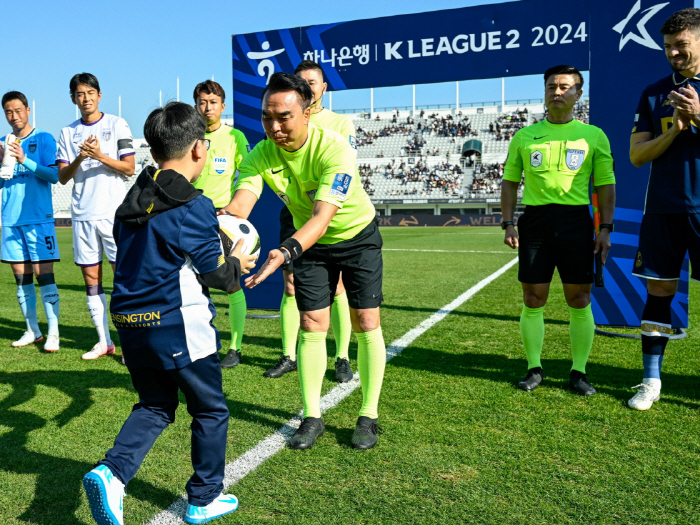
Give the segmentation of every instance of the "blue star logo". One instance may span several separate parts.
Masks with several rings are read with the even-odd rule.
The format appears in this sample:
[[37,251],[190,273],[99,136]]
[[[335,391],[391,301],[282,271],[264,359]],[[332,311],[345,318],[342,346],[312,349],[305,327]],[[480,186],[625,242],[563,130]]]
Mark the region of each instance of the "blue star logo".
[[641,9],[641,0],[637,0],[632,8],[626,18],[613,27],[612,29],[621,35],[619,51],[623,49],[627,42],[631,40],[645,47],[656,50],[662,50],[649,34],[645,26],[648,21],[659,11],[669,4],[669,2],[658,4],[642,11],[643,16],[636,25],[636,34],[632,28],[625,34],[624,29],[630,21]]

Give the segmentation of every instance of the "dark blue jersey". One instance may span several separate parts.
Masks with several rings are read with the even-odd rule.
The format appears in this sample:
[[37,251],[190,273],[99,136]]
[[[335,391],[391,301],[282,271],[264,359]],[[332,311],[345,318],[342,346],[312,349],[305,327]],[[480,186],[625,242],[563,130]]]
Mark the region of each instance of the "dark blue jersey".
[[[682,132],[677,136],[667,150],[652,162],[646,197],[645,213],[656,214],[700,213],[700,136],[696,125],[691,125],[690,129]],[[642,94],[635,117],[635,125],[632,133],[651,132],[655,138],[672,128],[674,109],[671,105],[668,96],[670,92],[691,84],[700,94],[700,78],[688,79],[679,74],[670,75],[647,87]]]
[[216,314],[206,286],[231,289],[240,275],[237,259],[227,275],[223,275],[229,258],[224,256],[219,236],[219,225],[212,202],[180,175],[170,170],[161,172],[146,168],[116,213],[114,236],[117,246],[117,256],[110,308],[112,320],[118,331],[128,367],[182,368],[197,360],[214,353],[220,348],[219,334],[212,322]]

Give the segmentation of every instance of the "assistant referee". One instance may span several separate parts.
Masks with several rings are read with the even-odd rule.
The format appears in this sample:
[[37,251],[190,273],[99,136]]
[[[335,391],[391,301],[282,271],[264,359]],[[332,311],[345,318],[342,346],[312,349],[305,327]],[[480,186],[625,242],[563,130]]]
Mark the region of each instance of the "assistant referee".
[[[522,283],[524,303],[520,323],[521,335],[528,363],[528,375],[517,385],[521,390],[530,391],[540,386],[543,376],[540,358],[544,340],[544,322],[543,311],[548,297],[554,269],[559,271],[570,312],[570,336],[573,364],[570,374],[570,387],[580,395],[594,395],[595,390],[586,377],[586,364],[592,347],[595,326],[590,304],[591,287],[594,279],[594,254],[600,253],[604,263],[611,245],[610,240],[615,203],[614,164],[608,139],[602,129],[574,120],[574,107],[582,95],[583,79],[579,70],[571,66],[559,65],[545,71],[545,105],[548,111],[546,119],[518,131],[511,141],[504,171],[501,200],[506,245],[519,250],[519,266],[518,279]],[[589,182],[593,174],[598,195],[601,220],[600,231],[594,240],[593,222],[589,212]],[[517,199],[517,190],[524,173],[524,212],[518,221],[518,232],[514,226],[513,215]]]
[[352,441],[353,447],[363,449],[374,447],[381,429],[377,425],[377,409],[386,360],[386,351],[381,328],[379,307],[382,301],[382,240],[375,218],[376,212],[358,177],[354,153],[346,138],[336,132],[319,127],[309,122],[312,93],[308,83],[300,77],[283,73],[274,73],[262,94],[262,123],[268,139],[259,142],[243,162],[233,200],[224,210],[243,217],[249,215],[266,184],[279,196],[292,214],[296,233],[282,242],[280,248],[271,251],[267,260],[257,274],[246,280],[246,286],[251,288],[259,284],[286,262],[293,260],[296,303],[301,314],[301,332],[297,359],[304,409],[304,420],[290,441],[290,447],[298,449],[310,448],[325,431],[320,409],[320,395],[327,364],[326,336],[330,323],[330,309],[341,271],[344,279],[353,328],[358,340],[358,363],[363,400]]

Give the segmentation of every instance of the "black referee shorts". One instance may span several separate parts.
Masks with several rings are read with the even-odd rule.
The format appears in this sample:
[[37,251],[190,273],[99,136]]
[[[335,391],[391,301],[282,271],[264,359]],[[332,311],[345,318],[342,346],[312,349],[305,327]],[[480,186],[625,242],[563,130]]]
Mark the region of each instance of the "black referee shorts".
[[367,309],[379,307],[383,299],[382,291],[383,263],[381,250],[383,243],[376,221],[372,220],[360,233],[351,239],[333,244],[316,244],[302,254],[302,256],[294,261],[294,276],[296,301],[300,311],[313,311],[331,307],[341,271],[349,305],[352,309]]
[[[280,244],[294,235],[297,231],[294,226],[293,217],[291,213],[285,205],[280,212]],[[286,271],[294,271],[294,262],[290,260],[290,262],[282,265],[281,268]]]
[[558,271],[562,282],[568,284],[591,284],[594,280],[594,225],[587,205],[580,206],[549,204],[540,206],[526,206],[525,212],[519,219],[517,225],[519,237],[519,267],[518,278],[520,282],[530,284],[551,283],[555,267]]

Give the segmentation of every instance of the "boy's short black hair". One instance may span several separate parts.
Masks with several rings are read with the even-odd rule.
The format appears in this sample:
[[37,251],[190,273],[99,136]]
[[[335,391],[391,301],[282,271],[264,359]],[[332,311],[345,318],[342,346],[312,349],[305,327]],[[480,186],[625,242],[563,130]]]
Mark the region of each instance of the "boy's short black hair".
[[273,93],[294,91],[297,93],[302,110],[306,110],[310,106],[313,99],[313,94],[307,81],[295,75],[279,72],[272,75],[267,86],[263,91],[261,99],[263,99],[267,93]]
[[553,75],[571,75],[575,77],[576,81],[576,90],[581,90],[584,84],[584,80],[580,71],[576,68],[572,66],[568,65],[559,65],[550,68],[544,73],[544,77],[545,87],[548,79]]
[[76,74],[71,78],[69,86],[70,92],[70,96],[73,97],[77,88],[79,84],[84,84],[95,89],[99,92],[101,91],[98,79],[93,75],[89,73],[84,72]]
[[697,36],[700,35],[700,9],[694,8],[688,8],[679,11],[670,16],[663,24],[660,31],[662,35],[670,35],[675,34],[684,30],[689,30]]
[[27,98],[24,94],[18,91],[9,91],[3,95],[2,100],[0,105],[4,108],[5,103],[14,100],[18,100],[27,108],[29,107]]
[[322,67],[317,62],[310,60],[304,60],[296,67],[295,71],[295,75],[299,75],[302,71],[311,70],[315,70],[319,71],[323,80],[325,81],[325,76]]
[[144,125],[144,136],[151,149],[156,160],[160,163],[166,161],[180,159],[184,157],[192,147],[193,143],[199,139],[204,139],[206,131],[206,122],[194,107],[188,104],[180,102],[169,102],[163,107],[157,109],[150,113]]

